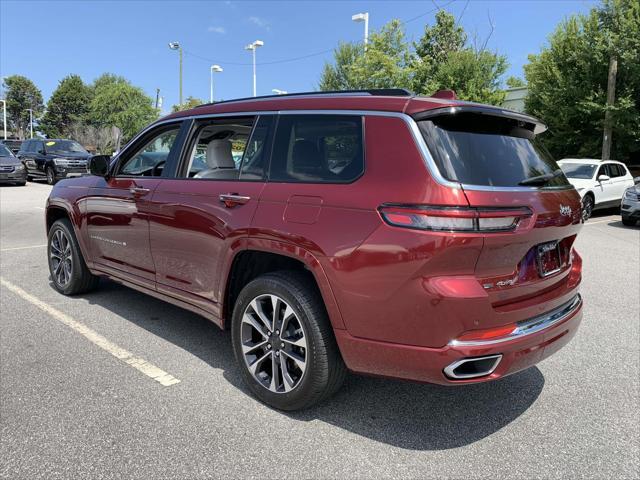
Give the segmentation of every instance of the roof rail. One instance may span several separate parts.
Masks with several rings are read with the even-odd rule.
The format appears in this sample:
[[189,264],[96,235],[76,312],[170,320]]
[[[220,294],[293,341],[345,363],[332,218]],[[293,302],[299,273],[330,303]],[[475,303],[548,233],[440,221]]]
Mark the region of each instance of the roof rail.
[[199,108],[213,105],[245,101],[266,100],[276,98],[299,97],[310,97],[330,95],[334,95],[355,96],[360,95],[383,96],[412,96],[415,94],[408,90],[400,88],[382,88],[380,89],[366,89],[344,90],[323,91],[311,92],[304,92],[268,95],[253,97],[246,97],[198,105],[193,108]]

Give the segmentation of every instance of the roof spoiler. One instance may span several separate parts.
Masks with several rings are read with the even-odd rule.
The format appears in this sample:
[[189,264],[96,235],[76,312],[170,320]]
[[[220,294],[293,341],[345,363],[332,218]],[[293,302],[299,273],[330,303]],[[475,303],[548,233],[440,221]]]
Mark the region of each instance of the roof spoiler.
[[448,115],[455,115],[461,113],[473,113],[479,115],[485,115],[497,117],[501,117],[515,120],[522,123],[536,135],[540,134],[547,130],[546,124],[534,117],[518,112],[495,107],[475,105],[457,105],[453,106],[433,109],[413,114],[412,117],[417,121],[423,120],[439,116]]

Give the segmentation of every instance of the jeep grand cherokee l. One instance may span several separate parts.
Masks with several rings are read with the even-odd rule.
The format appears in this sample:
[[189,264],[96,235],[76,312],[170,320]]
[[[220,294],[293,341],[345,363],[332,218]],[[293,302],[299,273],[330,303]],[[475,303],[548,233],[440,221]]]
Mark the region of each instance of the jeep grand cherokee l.
[[516,112],[444,98],[414,96],[402,90],[285,95],[223,102],[173,114],[147,127],[114,158],[94,157],[89,164],[93,175],[59,182],[52,191],[47,206],[48,260],[54,287],[65,295],[78,294],[96,287],[100,275],[203,315],[221,328],[230,329],[234,353],[245,381],[259,399],[278,409],[300,409],[326,398],[338,389],[347,371],[449,385],[490,381],[529,367],[557,351],[573,337],[581,320],[581,259],[572,246],[581,227],[580,196],[535,138],[546,129],[538,120]]

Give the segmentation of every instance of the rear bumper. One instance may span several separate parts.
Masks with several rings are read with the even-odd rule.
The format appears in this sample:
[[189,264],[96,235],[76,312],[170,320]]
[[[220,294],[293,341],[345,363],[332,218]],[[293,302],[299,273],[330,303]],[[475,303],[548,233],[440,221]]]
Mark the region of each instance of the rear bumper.
[[[578,301],[563,315],[555,321],[544,324],[542,328],[532,328],[530,333],[518,335],[502,341],[483,344],[457,344],[453,342],[441,348],[432,348],[382,342],[353,337],[345,330],[335,330],[338,344],[347,367],[353,372],[446,385],[473,383],[494,380],[530,367],[551,355],[568,343],[575,334],[582,319],[582,302],[578,295]],[[444,372],[449,366],[466,358],[493,356],[501,355],[500,361],[491,373],[482,377],[459,379],[450,379]],[[536,319],[532,319],[526,323],[534,324]]]

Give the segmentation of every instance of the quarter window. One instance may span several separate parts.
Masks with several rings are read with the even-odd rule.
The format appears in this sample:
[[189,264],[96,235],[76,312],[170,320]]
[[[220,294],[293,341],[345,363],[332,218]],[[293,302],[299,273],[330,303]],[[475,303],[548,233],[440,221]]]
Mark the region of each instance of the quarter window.
[[162,132],[151,139],[131,157],[125,160],[120,169],[118,174],[124,176],[161,176],[165,165],[170,153],[176,142],[180,128],[176,126]]
[[349,183],[361,175],[364,168],[364,156],[362,126],[362,118],[358,116],[336,115],[287,115],[280,115],[276,134],[270,174],[270,180],[278,182],[339,183]]

